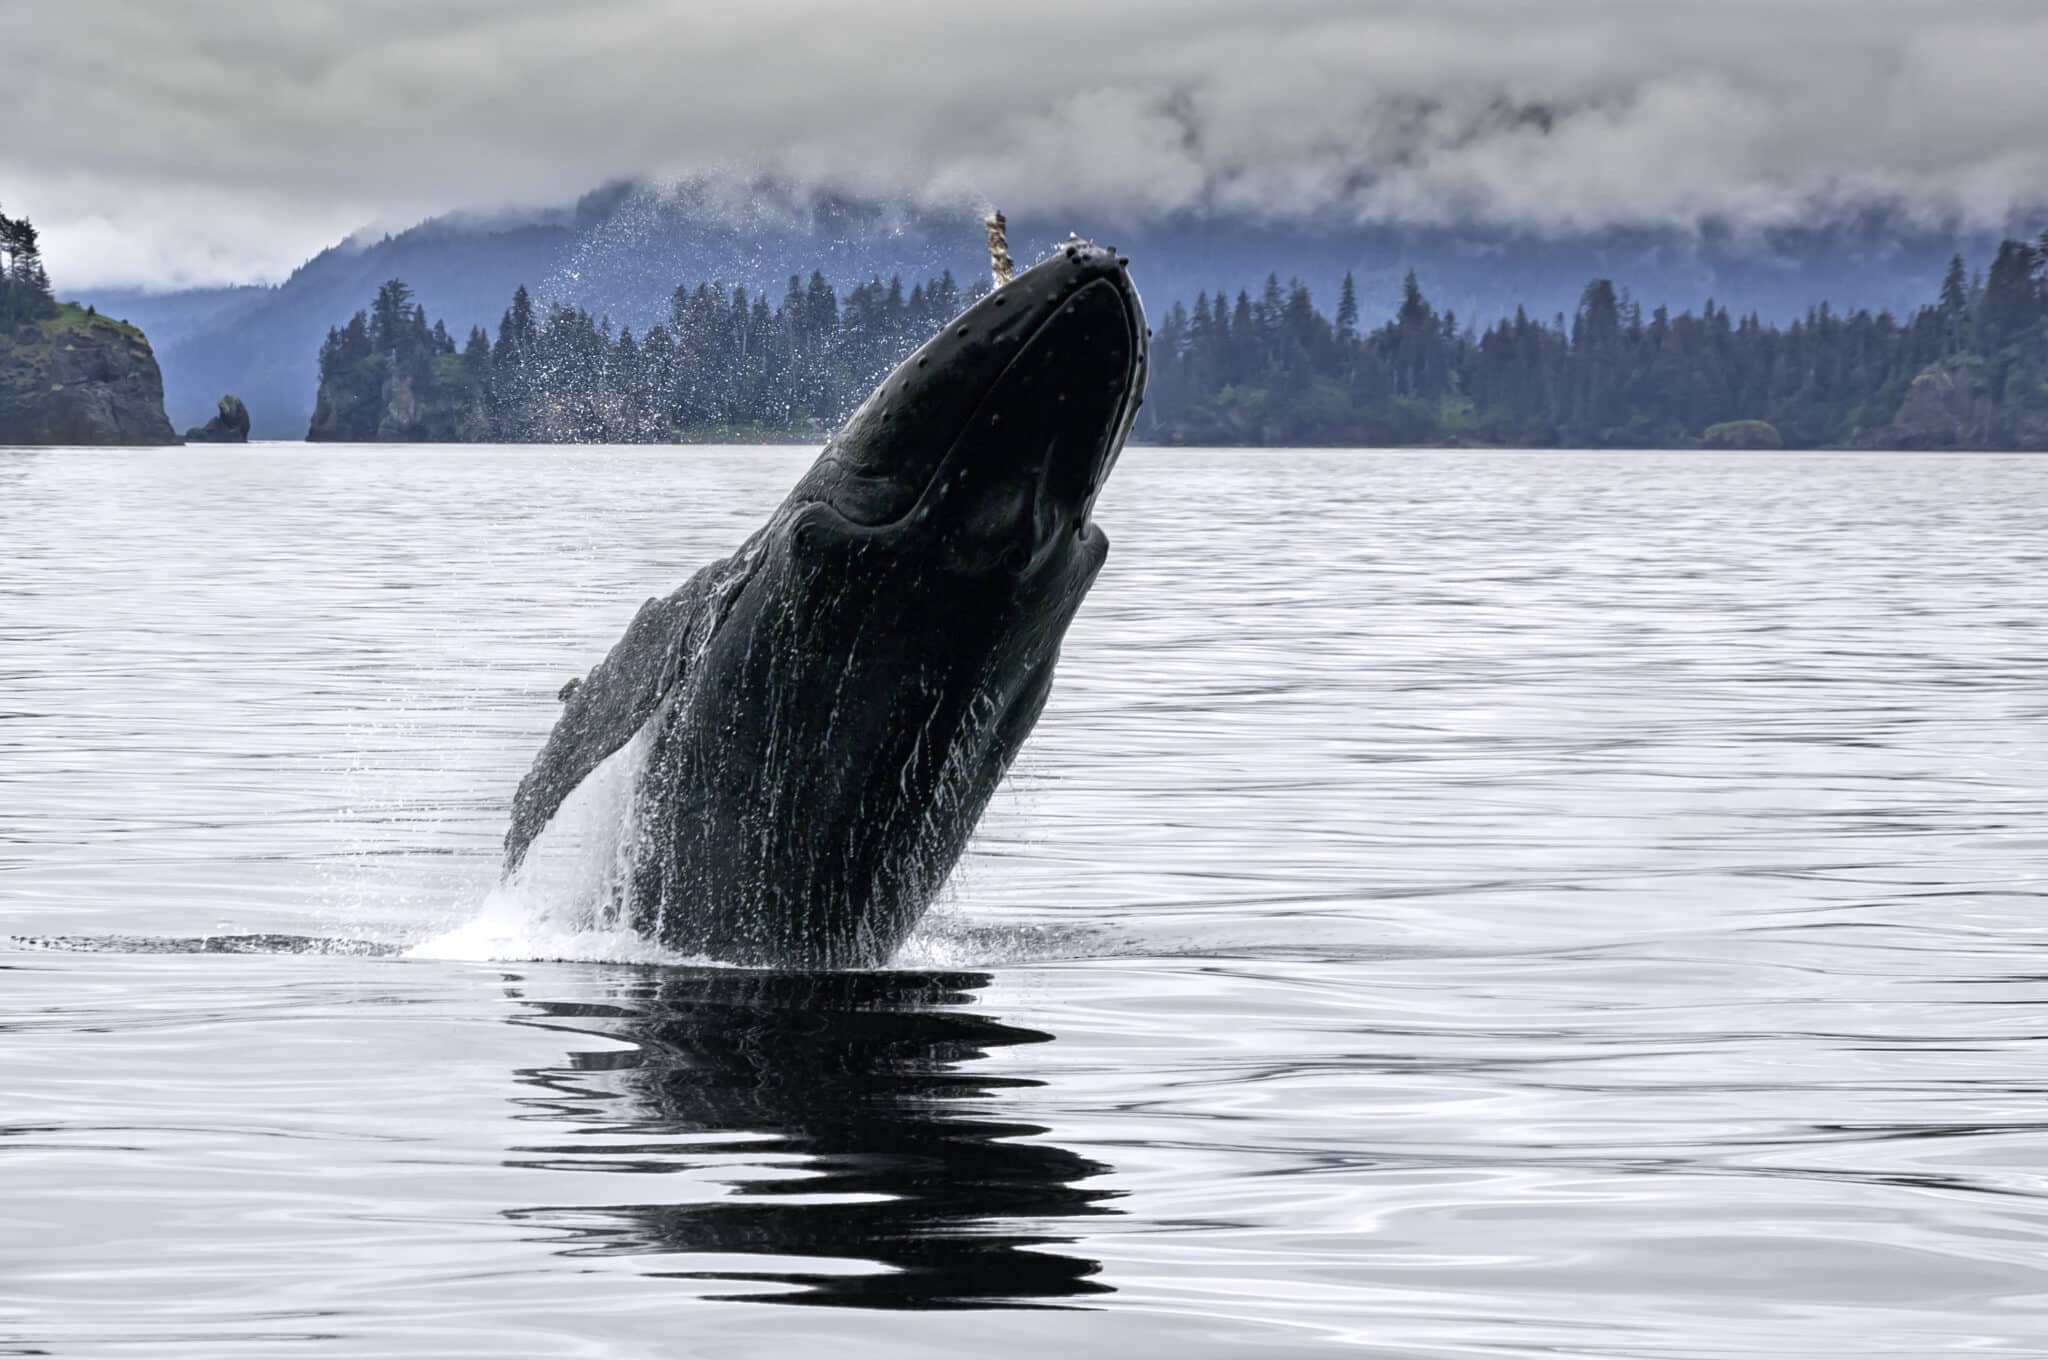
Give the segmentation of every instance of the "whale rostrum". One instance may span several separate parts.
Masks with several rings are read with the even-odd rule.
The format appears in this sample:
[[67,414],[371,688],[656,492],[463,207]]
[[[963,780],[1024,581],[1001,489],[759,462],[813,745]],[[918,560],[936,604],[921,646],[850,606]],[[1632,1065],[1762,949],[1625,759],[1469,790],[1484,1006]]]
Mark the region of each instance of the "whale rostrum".
[[604,661],[562,691],[563,713],[515,797],[504,865],[510,875],[570,792],[606,758],[643,732],[621,906],[635,929],[685,953],[748,965],[793,968],[863,967],[885,963],[933,900],[1045,703],[1063,636],[1107,555],[1107,538],[1089,517],[1143,397],[1148,337],[1137,293],[1115,252],[1076,240],[974,304],[893,371],[836,433],[770,520],[729,557],[706,566],[670,596],[646,601]]

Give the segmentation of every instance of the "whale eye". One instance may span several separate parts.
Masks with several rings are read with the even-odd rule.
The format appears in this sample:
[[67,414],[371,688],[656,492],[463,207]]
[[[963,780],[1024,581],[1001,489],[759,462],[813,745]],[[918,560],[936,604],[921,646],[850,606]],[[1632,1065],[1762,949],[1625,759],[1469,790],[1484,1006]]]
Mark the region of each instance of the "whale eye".
[[970,328],[963,326],[958,330],[957,334],[959,338],[967,338],[970,333]]

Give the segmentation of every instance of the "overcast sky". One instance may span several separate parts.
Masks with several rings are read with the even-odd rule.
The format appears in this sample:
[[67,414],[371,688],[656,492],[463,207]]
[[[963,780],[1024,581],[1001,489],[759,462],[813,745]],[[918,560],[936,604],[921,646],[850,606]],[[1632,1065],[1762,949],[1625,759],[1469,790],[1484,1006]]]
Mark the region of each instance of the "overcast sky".
[[0,206],[37,220],[59,289],[122,281],[166,285],[278,278],[314,251],[365,225],[395,228],[445,209],[560,203],[617,176],[776,172],[894,198],[1127,214],[1190,207],[1570,230],[1607,224],[1780,223],[1887,203],[1928,218],[1996,226],[2048,199],[2048,0],[1036,0],[1003,8],[939,0],[254,0],[27,0],[8,14],[0,64]]

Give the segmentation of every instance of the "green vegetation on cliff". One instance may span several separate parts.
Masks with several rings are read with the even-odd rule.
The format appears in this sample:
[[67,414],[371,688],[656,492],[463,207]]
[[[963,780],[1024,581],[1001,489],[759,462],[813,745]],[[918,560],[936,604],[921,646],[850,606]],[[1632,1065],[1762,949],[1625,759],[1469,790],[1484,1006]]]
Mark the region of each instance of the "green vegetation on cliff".
[[161,373],[147,341],[140,330],[77,305],[57,302],[41,261],[38,234],[27,218],[13,219],[0,212],[0,444],[167,444],[177,442],[164,411]]
[[158,445],[178,442],[164,411],[161,374],[146,338],[134,327],[69,303],[55,303],[42,319],[0,324],[0,444],[113,445]]

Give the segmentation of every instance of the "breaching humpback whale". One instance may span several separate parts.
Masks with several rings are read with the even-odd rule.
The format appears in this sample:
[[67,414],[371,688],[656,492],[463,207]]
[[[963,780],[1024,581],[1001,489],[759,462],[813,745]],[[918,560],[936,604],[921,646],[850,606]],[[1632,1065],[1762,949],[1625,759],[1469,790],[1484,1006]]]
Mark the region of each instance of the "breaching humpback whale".
[[670,596],[646,601],[606,659],[564,691],[565,709],[515,797],[504,862],[510,875],[568,794],[603,761],[644,731],[622,905],[635,929],[681,951],[756,967],[825,968],[876,966],[891,956],[933,899],[1046,701],[1061,640],[1108,552],[1090,511],[1129,430],[1145,386],[1147,333],[1136,291],[1115,252],[1076,240],[970,307],[890,374],[832,438],[771,519],[731,556],[704,568]]

